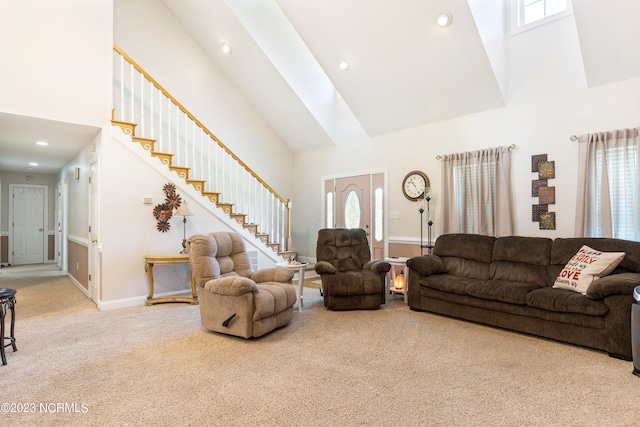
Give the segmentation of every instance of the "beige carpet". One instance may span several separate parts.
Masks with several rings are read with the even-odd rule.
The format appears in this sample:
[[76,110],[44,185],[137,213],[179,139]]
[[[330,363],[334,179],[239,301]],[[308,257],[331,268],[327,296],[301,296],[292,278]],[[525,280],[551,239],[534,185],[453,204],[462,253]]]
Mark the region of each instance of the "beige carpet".
[[258,340],[247,340],[206,332],[199,323],[199,307],[183,304],[144,306],[101,312],[75,288],[69,280],[50,267],[23,272],[17,267],[0,269],[0,287],[17,288],[17,328],[18,352],[7,351],[8,366],[0,366],[2,408],[34,412],[0,414],[1,426],[69,425],[73,426],[419,426],[638,426],[637,404],[640,400],[640,379],[631,374],[633,365],[594,351],[429,314],[410,311],[399,296],[377,311],[332,312],[324,309],[317,289],[305,289],[305,308],[287,326]]

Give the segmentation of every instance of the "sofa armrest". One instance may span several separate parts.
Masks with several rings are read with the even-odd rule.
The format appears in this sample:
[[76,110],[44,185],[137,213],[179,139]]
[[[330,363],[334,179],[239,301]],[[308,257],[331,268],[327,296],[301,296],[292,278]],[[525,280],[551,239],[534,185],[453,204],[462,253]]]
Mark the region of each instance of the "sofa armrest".
[[391,269],[391,265],[387,262],[382,260],[370,260],[363,266],[363,270],[369,270],[376,274],[380,275],[384,275]]
[[430,276],[428,275],[447,273],[447,269],[439,256],[435,255],[424,255],[411,258],[406,263],[407,267],[423,276]]
[[237,276],[229,276],[211,280],[205,283],[204,288],[216,294],[232,296],[238,296],[250,292],[258,292],[258,287],[254,280],[245,277]]
[[336,274],[337,270],[336,269],[333,265],[326,261],[320,261],[316,263],[315,270],[319,275],[326,274]]
[[258,283],[267,282],[271,282],[290,283],[294,275],[294,270],[284,267],[273,267],[259,270],[253,273],[249,278]]
[[608,296],[615,295],[627,295],[632,296],[634,288],[640,285],[640,273],[620,273],[618,274],[612,274],[595,280],[589,287],[586,294],[588,298],[596,300],[603,299]]

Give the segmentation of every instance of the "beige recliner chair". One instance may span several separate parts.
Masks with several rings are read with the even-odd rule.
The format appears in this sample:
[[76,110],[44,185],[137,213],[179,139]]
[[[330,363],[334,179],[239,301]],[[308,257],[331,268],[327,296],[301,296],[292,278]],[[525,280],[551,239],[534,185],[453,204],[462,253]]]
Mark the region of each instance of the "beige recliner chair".
[[247,338],[258,337],[289,323],[293,315],[293,306],[296,301],[296,290],[291,284],[293,271],[286,268],[268,268],[253,272],[250,259],[245,249],[245,244],[241,235],[235,232],[220,231],[191,236],[186,243],[192,270],[197,284],[202,326],[207,329],[226,334]]

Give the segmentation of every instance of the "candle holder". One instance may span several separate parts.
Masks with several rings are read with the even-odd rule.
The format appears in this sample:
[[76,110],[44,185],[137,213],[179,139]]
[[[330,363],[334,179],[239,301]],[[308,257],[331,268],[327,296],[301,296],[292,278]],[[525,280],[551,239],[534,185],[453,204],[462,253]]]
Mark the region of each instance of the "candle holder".
[[[420,214],[420,254],[423,255],[423,251],[425,248],[428,249],[428,254],[431,254],[433,246],[432,243],[432,228],[433,222],[430,211],[430,202],[431,198],[429,192],[429,186],[425,190],[424,196],[420,203],[418,210]],[[427,228],[427,243],[425,246],[423,239],[423,216],[425,212],[425,206],[426,204]]]

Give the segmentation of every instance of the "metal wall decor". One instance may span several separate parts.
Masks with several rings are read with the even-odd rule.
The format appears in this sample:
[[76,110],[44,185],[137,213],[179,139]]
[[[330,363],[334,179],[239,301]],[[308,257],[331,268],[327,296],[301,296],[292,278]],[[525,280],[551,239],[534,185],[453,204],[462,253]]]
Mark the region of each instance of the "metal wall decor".
[[162,187],[166,197],[164,203],[156,205],[152,212],[157,222],[157,230],[164,233],[170,229],[170,225],[169,221],[173,214],[173,210],[178,208],[182,201],[181,197],[176,192],[176,186],[172,183],[167,183]]
[[549,161],[547,154],[539,154],[537,155],[532,155],[531,162],[531,172],[538,174],[537,179],[532,180],[532,197],[538,197],[538,204],[532,204],[532,222],[538,222],[541,230],[556,230],[556,212],[549,212],[549,204],[555,204],[555,186],[549,186],[549,180],[555,178],[555,161]]

